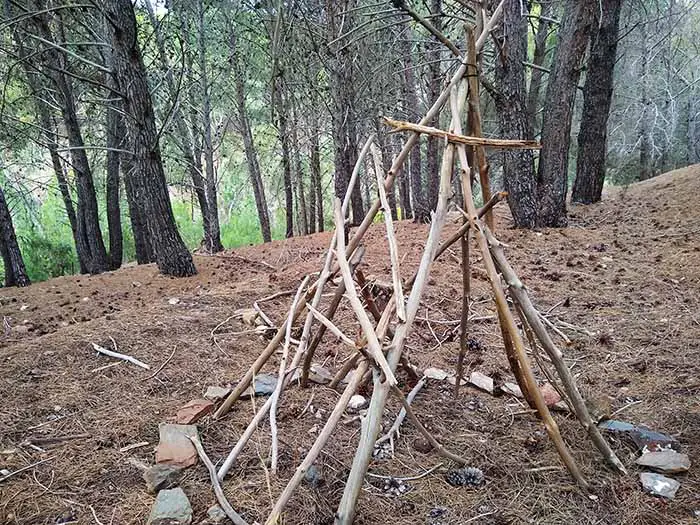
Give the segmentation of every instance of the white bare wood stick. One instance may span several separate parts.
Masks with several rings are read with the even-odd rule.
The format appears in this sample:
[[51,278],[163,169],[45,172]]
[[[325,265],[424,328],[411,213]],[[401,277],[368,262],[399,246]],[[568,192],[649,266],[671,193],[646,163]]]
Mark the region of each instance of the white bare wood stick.
[[332,434],[347,406],[350,399],[357,389],[365,373],[368,369],[368,363],[366,359],[362,359],[351,379],[327,420],[323,428],[306,456],[300,464],[275,504],[266,521],[265,525],[273,525],[279,523],[282,512],[296,489],[303,479],[308,469],[315,461]]
[[538,315],[541,320],[545,324],[561,338],[567,345],[571,344],[571,340],[548,319],[540,312],[538,312]]
[[357,349],[355,342],[347,336],[333,323],[324,315],[319,311],[315,308],[309,304],[307,304],[307,307],[314,316],[320,322],[338,338],[344,343],[351,348]]
[[253,307],[269,328],[270,327],[274,327],[275,325],[272,321],[263,311],[258,304],[258,302],[257,301],[253,303]]
[[363,306],[357,294],[349,263],[347,259],[343,221],[341,206],[339,199],[336,199],[335,204],[336,238],[336,257],[345,285],[347,298],[348,298],[367,340],[367,350],[369,354],[378,365],[384,374],[387,382],[391,385],[395,385],[397,381],[383,353],[381,344],[378,339],[373,324]]
[[481,51],[486,40],[500,18],[502,14],[503,9],[505,0],[501,0],[490,18],[486,22],[486,16],[485,11],[482,11],[485,22],[484,22],[482,31],[478,37],[476,43],[476,49],[477,53]]
[[[397,417],[392,426],[387,433],[378,439],[376,443],[380,444],[386,441],[390,441],[392,452],[394,448],[394,438],[399,436],[400,432],[400,428],[407,414],[405,408],[402,407]],[[406,398],[406,402],[410,405],[418,393],[424,386],[426,383],[426,378],[422,377],[411,391]]]
[[95,343],[92,343],[93,348],[98,352],[108,356],[123,360],[150,371],[150,366],[146,364],[131,356],[123,354],[113,351],[107,349]]
[[[394,370],[399,361],[404,346],[418,311],[421,297],[430,274],[430,268],[439,247],[441,233],[446,220],[447,198],[451,190],[452,171],[454,156],[454,144],[446,144],[440,175],[440,185],[438,203],[435,210],[424,252],[406,305],[406,322],[397,326],[386,358]],[[336,525],[349,525],[353,522],[356,505],[369,464],[371,460],[375,442],[381,426],[384,407],[391,389],[390,385],[375,380],[374,389],[361,435],[341,501],[336,512]],[[459,76],[451,81],[447,89],[452,90],[466,70],[458,69]]]
[[374,170],[376,175],[378,191],[381,204],[384,214],[392,268],[392,279],[393,283],[397,317],[404,323],[406,319],[405,303],[401,280],[398,249],[391,213],[391,209],[388,202],[386,191],[384,187],[385,182],[383,174],[383,164],[381,156],[381,151],[373,144],[371,148],[374,164]]
[[196,436],[187,436],[195,447],[200,458],[209,472],[211,482],[218,502],[221,507],[229,519],[236,525],[249,525],[232,507],[228,501],[224,493],[220,482],[217,476],[215,467],[206,453],[198,437]]
[[27,466],[23,467],[8,474],[4,476],[0,477],[0,483],[20,473],[31,469],[43,463],[50,461],[54,459],[53,456],[36,462]]
[[294,313],[299,302],[304,288],[307,286],[310,276],[307,275],[300,285],[293,301],[291,305],[286,325],[286,333],[284,346],[279,368],[278,379],[272,397],[272,402],[270,412],[271,446],[271,471],[274,476],[277,472],[278,452],[278,431],[276,418],[278,405],[283,386],[289,351],[290,342],[294,318]]

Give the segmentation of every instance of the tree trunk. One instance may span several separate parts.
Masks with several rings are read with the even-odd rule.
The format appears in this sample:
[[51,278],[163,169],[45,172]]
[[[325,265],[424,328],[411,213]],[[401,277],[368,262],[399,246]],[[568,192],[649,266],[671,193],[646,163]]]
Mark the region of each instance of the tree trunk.
[[106,171],[106,203],[109,234],[109,270],[115,270],[121,266],[123,255],[123,240],[120,204],[120,153],[116,150],[122,148],[123,128],[120,115],[115,109],[107,108],[106,137],[107,148]]
[[281,92],[280,82],[275,81],[278,86],[274,89],[275,109],[277,118],[279,138],[282,151],[282,157],[283,177],[285,196],[285,207],[286,225],[285,238],[291,238],[294,234],[294,212],[293,208],[294,194],[289,141],[287,123],[287,115],[283,96]]
[[292,156],[296,181],[297,203],[297,221],[299,230],[301,235],[308,235],[310,231],[308,221],[308,210],[307,210],[305,193],[303,181],[303,170],[299,148],[300,148],[299,140],[297,131],[299,126],[294,99],[291,103],[292,113],[292,119],[293,123],[291,131],[291,138]]
[[[424,188],[422,172],[421,145],[420,141],[410,152],[408,171],[404,169],[409,180],[410,192],[412,199],[412,205],[407,208],[412,212],[405,217],[412,217],[416,222],[427,223],[430,219],[430,209],[428,205]],[[405,59],[404,66],[404,98],[406,118],[416,123],[419,119],[419,103],[415,78],[412,48],[410,41],[406,41],[403,55]],[[407,37],[411,37],[413,33],[409,33]]]
[[577,171],[572,193],[572,201],[588,204],[600,201],[605,175],[607,124],[612,100],[615,62],[618,37],[618,31],[622,0],[609,0],[603,3],[602,17],[597,34],[592,40],[591,49],[584,88],[584,101],[578,140],[577,163]]
[[[496,59],[496,87],[498,92],[493,95],[499,119],[500,137],[507,139],[530,139],[532,132],[525,107],[526,94],[525,89],[525,72],[523,63],[527,55],[527,19],[521,16],[519,0],[506,0],[504,5],[502,26],[494,33],[501,50]],[[537,210],[536,199],[536,186],[533,164],[533,155],[531,150],[506,150],[503,154],[503,176],[505,190],[509,193],[507,198],[516,228],[534,228],[536,221]]]
[[137,28],[134,10],[130,0],[103,0],[103,9],[108,19],[115,66],[114,73],[123,93],[123,105],[129,148],[133,153],[133,169],[129,175],[136,206],[145,219],[152,247],[159,270],[166,275],[189,276],[197,273],[190,253],[179,235],[172,210],[158,142],[154,112],[145,70],[137,38]]
[[640,146],[639,159],[640,167],[639,180],[647,180],[653,176],[652,163],[653,159],[652,116],[652,102],[650,93],[651,89],[651,76],[649,68],[649,37],[647,29],[647,24],[642,24],[642,33],[643,51],[640,58],[641,62],[641,96],[642,114],[640,120],[639,142]]
[[568,185],[568,159],[573,109],[581,67],[599,3],[594,0],[566,0],[564,8],[564,19],[558,32],[557,45],[547,88],[542,130],[542,149],[540,155],[538,169],[538,195],[539,205],[537,221],[538,225],[544,227],[563,227],[567,225],[566,201]]
[[138,264],[148,264],[156,261],[145,218],[136,195],[136,190],[131,186],[132,174],[135,168],[132,159],[130,155],[126,155],[121,158],[123,180],[126,194],[131,227],[134,240],[136,260]]
[[[83,253],[87,254],[85,265],[88,272],[93,274],[105,271],[108,267],[107,255],[100,227],[97,201],[92,173],[86,152],[77,114],[71,81],[62,71],[68,69],[67,54],[49,45],[45,50],[44,57],[52,68],[49,73],[61,98],[61,110],[70,148],[71,164],[75,174],[77,197],[77,210],[76,233]],[[53,36],[44,15],[40,14],[32,18],[43,39],[53,43]]]
[[230,41],[231,61],[234,78],[235,100],[237,115],[238,130],[242,137],[247,161],[249,176],[253,190],[263,242],[268,242],[272,241],[269,213],[257,154],[249,121],[246,105],[245,77],[242,65],[242,60],[237,45],[237,36],[231,27]]
[[[441,142],[439,138],[430,135],[427,139],[427,183],[428,205],[430,210],[435,210],[438,201],[439,183],[439,150]],[[441,91],[442,75],[440,62],[443,45],[434,38],[430,45],[432,49],[426,54],[429,61],[427,80],[427,97],[430,105],[438,98]],[[440,15],[441,11],[442,0],[432,0],[431,11],[433,17],[430,22],[441,32],[442,27]],[[427,125],[439,128],[439,113]]]
[[0,188],[0,251],[2,254],[5,270],[5,287],[16,286],[22,287],[29,286],[30,282],[16,237],[14,227],[8,206],[2,188]]
[[[538,21],[538,25],[534,40],[534,49],[532,62],[535,66],[544,67],[547,54],[547,40],[551,29],[552,23],[546,19],[551,17],[553,9],[552,2],[540,2],[540,17]],[[543,83],[545,72],[537,67],[532,68],[529,88],[527,96],[527,110],[528,120],[530,128],[533,132],[533,136],[537,135],[539,105],[541,88]]]
[[223,247],[220,237],[220,227],[218,213],[217,190],[217,174],[215,169],[211,125],[211,98],[206,58],[205,35],[205,13],[203,0],[199,0],[198,6],[199,21],[198,42],[200,78],[200,83],[202,91],[202,108],[203,142],[205,169],[205,188],[207,220],[206,224],[208,228],[206,238],[207,244],[206,248],[208,252],[215,253],[223,251]]
[[316,203],[316,207],[312,209],[312,221],[316,220],[316,227],[318,232],[324,231],[323,187],[322,186],[322,179],[320,161],[319,130],[318,117],[312,116],[313,126],[310,139],[311,140],[310,149],[310,167],[312,183],[312,192],[315,196],[314,202]]

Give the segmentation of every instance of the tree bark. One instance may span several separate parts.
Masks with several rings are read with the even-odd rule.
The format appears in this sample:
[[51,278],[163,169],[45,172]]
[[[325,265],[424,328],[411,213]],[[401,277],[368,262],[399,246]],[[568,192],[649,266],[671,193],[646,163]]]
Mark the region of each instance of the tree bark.
[[[549,19],[553,13],[553,4],[550,2],[540,2],[540,17],[538,21],[538,25],[534,40],[534,49],[532,62],[535,66],[544,67],[547,53],[547,40],[551,29],[552,23]],[[529,88],[527,96],[527,112],[529,125],[533,133],[533,137],[537,135],[538,123],[538,114],[541,89],[546,72],[536,67],[532,68]]]
[[564,17],[557,36],[557,45],[547,88],[542,130],[542,149],[540,155],[538,169],[538,197],[539,203],[537,225],[543,227],[563,227],[567,225],[566,201],[568,185],[568,159],[573,109],[581,68],[589,38],[595,19],[595,13],[599,5],[596,0],[566,0],[564,7]]
[[312,215],[312,222],[316,220],[316,228],[318,232],[324,231],[324,216],[323,197],[322,178],[320,160],[319,129],[318,117],[315,114],[312,118],[313,126],[310,139],[310,167],[312,183],[312,192],[315,196],[314,200],[316,207],[311,209]]
[[234,97],[237,114],[237,119],[238,130],[242,137],[248,168],[249,177],[252,185],[263,242],[268,242],[272,241],[269,213],[257,153],[254,142],[246,105],[245,75],[237,43],[237,36],[231,27],[230,42],[231,61],[234,78]]
[[198,54],[200,74],[200,83],[202,91],[202,109],[203,143],[205,170],[205,194],[207,204],[206,208],[207,218],[206,225],[208,229],[205,239],[207,243],[206,250],[211,253],[223,252],[223,247],[220,237],[220,226],[218,214],[217,189],[217,175],[214,162],[214,148],[212,140],[211,120],[212,116],[211,97],[206,56],[205,33],[205,12],[203,0],[199,0],[198,7],[199,22],[198,41]]
[[[528,139],[533,136],[526,110],[525,71],[523,63],[527,56],[527,19],[521,16],[520,0],[505,0],[501,27],[493,33],[499,44],[500,52],[496,58],[496,68],[495,75],[497,92],[493,96],[499,118],[500,136],[505,139]],[[507,198],[516,228],[533,228],[536,223],[537,210],[536,197],[536,183],[534,175],[533,154],[531,150],[507,150],[502,153],[504,186],[508,194]]]
[[651,76],[649,68],[649,56],[650,52],[649,37],[647,28],[647,24],[642,24],[642,34],[643,50],[640,58],[641,64],[641,96],[642,114],[640,120],[639,142],[640,146],[639,155],[639,161],[640,167],[639,176],[639,180],[646,180],[653,177],[652,160],[653,162],[653,150],[652,125],[651,121],[652,117],[652,102],[650,93],[651,89]]
[[618,36],[618,31],[622,0],[609,0],[602,3],[602,16],[597,33],[591,40],[591,49],[584,88],[584,100],[578,141],[577,162],[577,171],[572,193],[572,201],[588,204],[600,201],[605,177],[607,123],[612,102],[614,74]]
[[144,65],[137,38],[137,28],[134,10],[130,0],[103,0],[103,9],[107,18],[114,59],[114,71],[115,77],[123,92],[123,105],[129,149],[133,154],[133,168],[129,176],[136,207],[146,223],[152,247],[159,270],[166,275],[189,276],[196,274],[192,256],[183,242],[177,229],[169,197],[169,193],[162,162],[155,122],[155,117]]
[[[439,149],[440,141],[438,137],[428,136],[427,141],[427,194],[428,206],[430,210],[435,210],[437,205],[439,188]],[[427,90],[427,97],[430,105],[437,99],[441,91],[442,74],[440,61],[443,45],[433,37],[430,51],[426,53],[429,62],[427,79],[428,83]],[[431,22],[438,31],[443,30],[440,16],[441,12],[442,0],[431,0],[431,12],[433,16]],[[426,125],[439,128],[439,114]]]
[[30,283],[19,246],[17,242],[15,231],[10,212],[4,195],[4,191],[0,187],[0,249],[3,259],[5,271],[5,287],[16,286],[22,287],[30,285]]
[[123,251],[123,236],[121,220],[120,199],[120,154],[118,149],[122,149],[123,127],[120,116],[116,109],[106,108],[106,143],[108,148],[106,162],[106,198],[107,218],[109,233],[109,254],[108,261],[110,270],[118,269],[122,265]]
[[[44,58],[51,67],[48,73],[61,97],[61,110],[70,148],[71,164],[75,174],[77,197],[77,210],[76,231],[81,251],[86,255],[85,266],[88,272],[93,274],[105,271],[108,267],[107,255],[100,227],[97,201],[92,172],[84,146],[85,146],[77,114],[71,80],[61,71],[67,71],[69,67],[66,53],[49,45],[44,51]],[[42,38],[50,42],[54,41],[52,33],[44,14],[36,14],[32,19]]]
[[291,104],[292,116],[291,142],[292,154],[296,185],[297,201],[297,218],[298,228],[301,235],[308,235],[310,231],[308,221],[308,208],[307,210],[305,191],[303,181],[303,169],[301,160],[299,139],[298,134],[299,122],[296,110],[296,106],[292,98]]
[[[415,222],[426,223],[430,220],[430,209],[427,202],[423,181],[422,171],[421,145],[419,141],[410,153],[408,170],[404,170],[407,174],[410,184],[410,193],[412,197],[412,204],[409,208],[411,212],[410,216]],[[419,104],[414,69],[413,55],[411,42],[407,40],[403,49],[404,63],[404,95],[405,111],[407,119],[414,122],[418,122],[420,118],[419,113]],[[408,39],[413,35],[409,32]]]

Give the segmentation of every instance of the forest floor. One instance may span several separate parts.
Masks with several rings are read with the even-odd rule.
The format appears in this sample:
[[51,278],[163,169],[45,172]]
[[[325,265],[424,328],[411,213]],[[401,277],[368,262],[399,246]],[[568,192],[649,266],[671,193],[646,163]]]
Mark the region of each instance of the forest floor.
[[[369,476],[361,495],[356,524],[502,524],[509,523],[582,524],[690,524],[700,509],[700,212],[697,201],[700,164],[607,193],[602,204],[571,207],[569,228],[537,232],[509,230],[504,204],[499,205],[499,236],[508,246],[506,253],[539,307],[573,340],[564,353],[582,389],[600,405],[619,412],[615,417],[675,436],[695,464],[686,475],[675,476],[683,484],[674,500],[668,502],[642,492],[634,448],[617,438],[612,443],[630,473],[621,477],[608,470],[572,416],[559,413],[555,416],[573,453],[593,487],[593,498],[577,491],[540,423],[515,397],[489,395],[466,385],[456,401],[448,382],[429,382],[414,401],[415,412],[440,441],[484,471],[486,483],[477,489],[453,488],[445,480],[446,465],[413,482],[403,496],[390,496]],[[172,421],[177,409],[210,387],[236,383],[266,344],[254,334],[230,335],[248,328],[236,319],[221,326],[215,342],[210,333],[237,310],[278,291],[295,290],[304,274],[319,269],[331,233],[320,234],[229,251],[215,257],[195,256],[200,275],[183,280],[159,276],[154,265],[132,266],[98,276],[72,276],[0,292],[0,314],[5,317],[5,333],[0,342],[0,468],[11,471],[46,460],[0,484],[0,523],[34,524],[77,523],[144,524],[153,502],[134,459],[152,465],[159,423]],[[313,403],[321,412],[303,412],[312,391],[293,386],[286,393],[280,411],[280,476],[267,480],[264,465],[270,442],[268,423],[263,424],[224,483],[230,502],[251,523],[262,520],[315,437],[312,427],[320,428],[339,394],[317,384]],[[434,268],[408,348],[411,361],[419,367],[455,368],[461,295],[458,249],[446,252]],[[290,502],[285,524],[330,524],[354,453],[360,423],[348,416],[321,457],[324,482],[316,488],[303,484]],[[467,368],[489,374],[499,382],[512,381],[495,320],[487,281],[473,249],[473,313],[486,319],[471,324],[472,334],[484,347],[467,355]],[[421,453],[414,447],[417,431],[406,421],[392,459],[372,461],[371,473],[401,477],[415,476],[444,461],[433,452]],[[214,462],[222,461],[248,422],[253,409],[251,401],[238,403],[220,422],[205,418],[198,423],[202,443]],[[191,500],[197,525],[216,501],[202,462],[186,471],[180,485]],[[415,270],[428,228],[401,221],[397,226],[404,276]],[[390,269],[383,226],[375,226],[367,237],[363,271],[388,281]],[[113,337],[119,350],[151,365],[151,372],[126,363],[94,371],[116,360],[94,352],[91,342],[111,349]],[[318,356],[327,368],[335,370],[348,352],[327,335]],[[280,324],[288,311],[290,296],[260,303],[266,314]],[[346,307],[335,318],[350,337],[359,336]],[[399,407],[393,399],[387,407],[384,424],[389,427]],[[146,441],[149,445],[120,453],[122,447]],[[279,355],[264,370],[276,373]],[[172,358],[155,378],[150,376],[172,354]]]

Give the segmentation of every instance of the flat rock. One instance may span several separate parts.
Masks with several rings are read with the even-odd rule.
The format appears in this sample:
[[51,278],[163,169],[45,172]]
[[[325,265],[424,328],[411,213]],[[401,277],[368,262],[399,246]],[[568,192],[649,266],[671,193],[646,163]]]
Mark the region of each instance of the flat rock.
[[212,402],[206,399],[196,399],[189,402],[179,409],[176,416],[176,423],[183,425],[189,425],[197,421],[214,410],[215,406]]
[[554,387],[551,383],[545,383],[540,386],[540,390],[547,406],[550,407],[554,407],[562,401],[561,397],[559,393]]
[[204,398],[210,401],[215,402],[225,398],[230,394],[231,390],[230,388],[227,388],[215,386],[209,386],[204,394]]
[[424,376],[430,379],[441,381],[447,379],[449,374],[444,370],[437,368],[431,367],[424,370]]
[[473,371],[470,376],[469,383],[476,387],[489,393],[489,394],[493,394],[494,388],[494,384],[492,378],[484,374],[477,371]]
[[691,465],[688,455],[679,453],[673,450],[665,450],[656,452],[648,452],[644,454],[636,460],[636,464],[649,468],[658,472],[669,474],[684,472],[688,471]]
[[277,376],[272,374],[260,374],[255,376],[253,391],[250,386],[241,395],[242,398],[250,397],[254,391],[255,396],[264,396],[271,395],[275,390],[277,383]]
[[515,383],[504,383],[500,388],[504,393],[509,394],[515,397],[520,398],[524,397],[522,392],[519,386]]
[[[330,383],[333,378],[333,374],[327,369],[318,364],[315,363],[310,366],[308,378],[311,382],[318,384],[326,384]],[[297,368],[294,374],[292,379],[295,381],[300,380],[302,373],[301,368]]]
[[197,436],[197,428],[193,425],[159,424],[159,430],[160,440],[156,450],[156,463],[164,463],[184,468],[191,466],[196,464],[198,459],[197,451],[188,436]]
[[157,496],[147,523],[147,525],[190,525],[192,522],[192,509],[189,501],[183,490],[180,487],[167,490],[161,490]]
[[653,495],[660,496],[669,499],[673,499],[680,486],[679,482],[675,480],[659,474],[646,472],[640,474],[640,480],[645,491]]
[[627,422],[616,420],[605,420],[598,425],[599,428],[609,432],[627,435],[640,450],[651,451],[660,451],[668,448],[679,449],[679,445],[676,439],[670,436],[636,425]]
[[146,483],[148,492],[154,494],[163,489],[167,489],[177,485],[182,469],[178,466],[161,463],[154,465],[143,472],[143,478]]
[[228,519],[228,517],[222,508],[218,505],[214,505],[208,509],[207,514],[207,518],[208,518],[207,522],[213,524],[225,523]]
[[365,408],[369,403],[367,399],[363,396],[358,394],[354,394],[350,399],[348,403],[348,408],[352,410],[359,410]]

